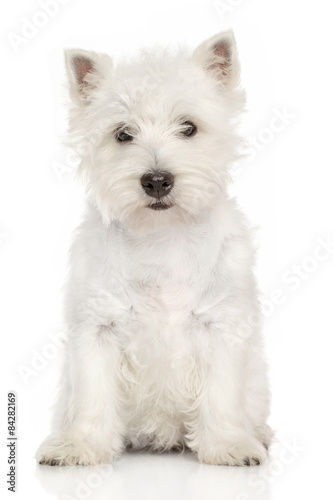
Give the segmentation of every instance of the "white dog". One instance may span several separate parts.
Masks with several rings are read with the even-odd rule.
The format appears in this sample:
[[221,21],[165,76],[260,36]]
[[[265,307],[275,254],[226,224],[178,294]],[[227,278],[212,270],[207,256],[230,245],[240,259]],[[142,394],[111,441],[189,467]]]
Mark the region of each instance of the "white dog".
[[72,105],[70,120],[71,139],[81,158],[80,170],[87,182],[88,198],[85,219],[77,231],[70,258],[70,276],[66,291],[65,314],[69,337],[61,391],[55,414],[55,430],[37,450],[38,463],[54,465],[91,465],[109,462],[128,446],[161,451],[189,447],[203,464],[256,465],[265,461],[272,434],[267,422],[270,399],[262,344],[260,310],[253,271],[254,255],[249,224],[227,193],[228,168],[238,157],[237,117],[244,105],[244,93],[239,87],[239,67],[233,34],[229,30],[203,42],[192,54],[183,50],[143,52],[138,60],[129,60],[114,67],[108,56],[80,50],[67,50],[66,59]]

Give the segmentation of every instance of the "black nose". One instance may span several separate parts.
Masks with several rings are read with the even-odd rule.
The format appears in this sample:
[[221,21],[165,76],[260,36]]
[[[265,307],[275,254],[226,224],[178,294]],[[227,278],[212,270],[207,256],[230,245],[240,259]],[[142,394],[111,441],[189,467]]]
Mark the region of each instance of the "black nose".
[[141,184],[146,194],[152,197],[159,199],[169,194],[173,188],[174,182],[174,176],[167,172],[155,172],[151,173],[145,174],[141,177]]

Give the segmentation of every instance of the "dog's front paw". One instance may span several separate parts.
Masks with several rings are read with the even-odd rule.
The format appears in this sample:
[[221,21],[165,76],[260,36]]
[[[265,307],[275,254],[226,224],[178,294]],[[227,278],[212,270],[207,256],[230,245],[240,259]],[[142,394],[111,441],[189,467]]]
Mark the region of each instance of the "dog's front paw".
[[207,447],[203,447],[199,450],[198,455],[199,461],[206,464],[217,465],[246,466],[259,465],[265,463],[267,459],[267,450],[259,441],[251,440],[250,442],[238,443],[232,445],[230,444],[221,443],[219,447],[216,443],[214,446]]
[[111,458],[107,452],[93,450],[91,446],[86,440],[71,439],[70,435],[61,432],[52,434],[41,444],[36,453],[36,459],[39,464],[55,466],[56,465],[62,466],[71,465],[94,465],[109,463]]
[[258,440],[263,443],[264,447],[268,450],[274,438],[274,432],[266,423],[262,425],[255,428],[255,432]]

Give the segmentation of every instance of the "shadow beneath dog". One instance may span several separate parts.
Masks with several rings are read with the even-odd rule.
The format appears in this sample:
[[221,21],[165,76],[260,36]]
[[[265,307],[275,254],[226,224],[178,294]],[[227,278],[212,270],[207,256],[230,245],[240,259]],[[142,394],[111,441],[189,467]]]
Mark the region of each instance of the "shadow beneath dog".
[[249,500],[254,497],[258,500],[270,500],[268,473],[269,462],[265,465],[254,467],[238,467],[216,466],[200,464],[192,453],[186,450],[184,453],[172,452],[160,454],[141,451],[128,451],[112,465],[65,467],[36,466],[36,478],[44,490],[62,500],[106,499],[111,498],[122,500],[137,498],[143,498],[147,500],[168,499],[215,500]]

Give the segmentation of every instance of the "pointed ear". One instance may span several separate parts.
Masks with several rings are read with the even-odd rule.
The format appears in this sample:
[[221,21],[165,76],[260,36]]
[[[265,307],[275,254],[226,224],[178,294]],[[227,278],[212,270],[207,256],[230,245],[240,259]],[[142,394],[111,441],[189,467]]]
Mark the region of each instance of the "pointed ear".
[[194,52],[193,57],[206,71],[212,74],[215,78],[223,83],[225,87],[231,89],[237,86],[239,82],[239,64],[237,54],[237,49],[235,40],[232,29],[218,34],[200,44]]
[[98,87],[107,74],[108,69],[112,68],[112,61],[110,57],[104,54],[99,54],[89,51],[78,49],[67,49],[65,52],[65,57],[67,74],[70,88],[70,92],[73,99],[77,99],[85,101],[89,98],[92,91]]

